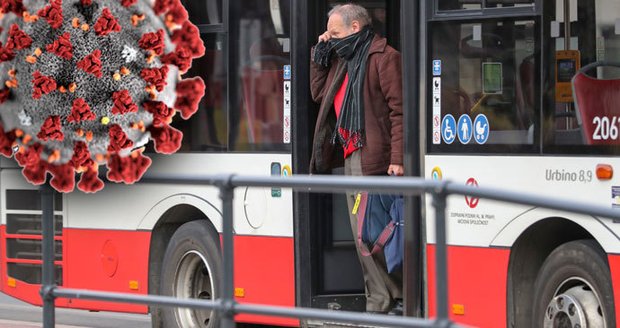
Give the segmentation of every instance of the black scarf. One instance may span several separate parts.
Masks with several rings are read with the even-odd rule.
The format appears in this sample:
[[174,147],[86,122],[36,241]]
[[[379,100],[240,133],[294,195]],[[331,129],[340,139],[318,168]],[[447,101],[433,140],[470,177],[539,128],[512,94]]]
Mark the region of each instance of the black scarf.
[[[318,64],[328,68],[330,61],[331,51],[334,50],[339,57],[346,61],[348,78],[344,99],[340,113],[332,139],[332,143],[340,142],[346,148],[351,143],[357,148],[361,148],[365,144],[363,83],[365,76],[368,53],[374,34],[370,27],[366,26],[361,31],[341,39],[332,39],[327,43],[321,43],[315,47],[314,61]],[[343,135],[341,129],[345,131],[346,135]]]

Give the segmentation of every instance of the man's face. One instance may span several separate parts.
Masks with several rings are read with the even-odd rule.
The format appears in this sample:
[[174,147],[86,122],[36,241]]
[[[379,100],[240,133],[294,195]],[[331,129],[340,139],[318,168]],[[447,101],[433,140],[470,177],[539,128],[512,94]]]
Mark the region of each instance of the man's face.
[[334,13],[329,17],[327,25],[327,30],[330,34],[331,38],[336,38],[340,39],[348,36],[359,31],[359,25],[357,21],[352,22],[351,26],[346,26],[342,18],[339,14]]

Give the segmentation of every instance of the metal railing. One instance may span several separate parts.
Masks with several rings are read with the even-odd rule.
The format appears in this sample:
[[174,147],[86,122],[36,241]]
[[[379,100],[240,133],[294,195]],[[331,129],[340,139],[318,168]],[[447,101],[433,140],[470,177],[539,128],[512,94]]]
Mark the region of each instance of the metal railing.
[[[313,176],[272,177],[225,175],[194,175],[169,174],[156,176],[144,176],[142,183],[197,185],[218,187],[222,201],[223,226],[222,231],[223,238],[222,250],[223,262],[222,297],[216,300],[180,299],[172,297],[152,295],[141,295],[83,290],[58,287],[54,285],[54,261],[53,192],[49,186],[42,186],[43,236],[43,272],[41,294],[43,301],[43,328],[55,327],[55,298],[87,299],[114,302],[213,310],[220,313],[220,326],[226,328],[235,327],[234,316],[241,313],[304,319],[327,320],[337,322],[396,327],[457,327],[448,318],[447,282],[446,215],[447,196],[456,194],[577,213],[620,220],[620,212],[604,207],[579,202],[562,200],[543,196],[479,187],[473,187],[446,181],[436,181],[410,177],[373,177]],[[436,319],[427,319],[378,315],[361,315],[355,312],[236,303],[234,299],[234,282],[233,203],[235,187],[278,187],[309,192],[344,192],[352,190],[363,190],[408,195],[431,194],[436,217]]]

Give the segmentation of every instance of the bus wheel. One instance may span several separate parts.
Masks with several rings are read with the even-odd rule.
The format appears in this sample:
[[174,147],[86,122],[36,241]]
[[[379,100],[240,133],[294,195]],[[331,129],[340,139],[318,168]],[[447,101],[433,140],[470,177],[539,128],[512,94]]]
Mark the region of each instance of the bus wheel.
[[599,327],[615,327],[615,317],[612,285],[605,253],[597,243],[592,240],[579,240],[566,243],[556,248],[545,261],[536,278],[535,286],[533,327],[555,328],[572,327],[588,328]]
[[[220,289],[219,284],[221,280],[222,261],[219,244],[219,236],[215,230],[202,221],[192,221],[182,225],[174,234],[171,239],[164,256],[161,280],[161,290],[163,295],[181,298],[188,298],[214,300],[220,296]],[[163,327],[218,327],[218,317],[216,311],[195,309],[166,307],[160,310]]]

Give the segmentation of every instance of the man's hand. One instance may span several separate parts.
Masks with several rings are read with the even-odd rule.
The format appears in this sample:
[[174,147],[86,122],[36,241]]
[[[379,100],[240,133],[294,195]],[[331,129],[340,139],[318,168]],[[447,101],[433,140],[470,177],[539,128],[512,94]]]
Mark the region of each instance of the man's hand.
[[318,43],[323,42],[328,42],[331,38],[331,34],[327,31],[326,31],[318,37]]
[[388,169],[387,172],[390,175],[399,176],[403,176],[404,174],[404,169],[403,165],[398,165],[390,164]]

